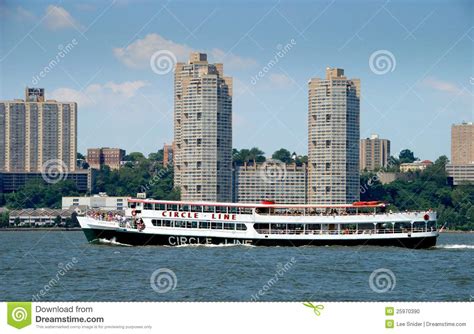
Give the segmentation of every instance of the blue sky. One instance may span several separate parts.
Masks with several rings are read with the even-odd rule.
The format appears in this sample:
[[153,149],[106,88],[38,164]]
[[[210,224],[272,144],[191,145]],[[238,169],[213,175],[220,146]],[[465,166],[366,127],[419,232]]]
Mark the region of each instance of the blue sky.
[[[474,8],[471,1],[339,1],[124,1],[2,1],[0,5],[0,99],[22,98],[25,86],[45,87],[47,98],[78,101],[78,150],[84,153],[88,147],[108,146],[121,147],[129,151],[153,152],[172,141],[173,73],[156,74],[152,69],[150,58],[158,51],[169,50],[178,61],[185,61],[190,50],[206,51],[211,61],[223,62],[225,74],[234,77],[233,124],[233,147],[240,148],[257,146],[269,154],[282,147],[303,154],[307,152],[307,83],[310,78],[324,76],[325,67],[342,67],[349,78],[360,78],[362,89],[361,114],[361,138],[375,133],[392,141],[392,154],[409,147],[421,159],[434,159],[443,154],[450,155],[450,124],[473,120],[474,108],[473,20]],[[279,59],[275,66],[268,65],[272,59]],[[285,55],[277,54],[288,45]],[[263,75],[253,80],[261,70]]]

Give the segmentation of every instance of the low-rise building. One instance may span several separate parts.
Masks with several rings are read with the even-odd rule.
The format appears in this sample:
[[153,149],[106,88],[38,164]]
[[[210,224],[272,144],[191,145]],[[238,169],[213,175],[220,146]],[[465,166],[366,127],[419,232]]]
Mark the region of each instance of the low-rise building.
[[459,185],[465,183],[470,183],[474,184],[474,164],[446,164],[446,170],[449,179],[449,183],[453,185]]
[[125,150],[118,148],[111,148],[106,147],[102,148],[91,148],[87,150],[87,162],[91,168],[95,169],[99,169],[103,166],[108,166],[110,169],[115,170],[121,168],[121,162],[124,158],[126,153]]
[[233,182],[234,186],[234,202],[245,203],[257,203],[263,200],[269,200],[284,204],[305,204],[307,201],[307,166],[304,164],[299,166],[295,164],[285,164],[279,161],[271,160],[260,164],[249,164],[247,163],[242,166],[236,166],[234,170],[234,178]]
[[36,209],[27,209],[13,210],[9,211],[9,225],[12,227],[34,227],[36,226],[41,227],[54,226],[58,225],[61,226],[65,226],[68,221],[72,219],[72,214],[76,211],[73,209],[63,210],[59,209],[40,208]]
[[8,193],[16,191],[32,180],[37,180],[49,184],[68,180],[74,182],[78,191],[81,192],[90,192],[92,188],[93,176],[91,170],[77,170],[73,172],[56,173],[38,172],[0,172],[0,192]]
[[93,196],[78,196],[62,197],[62,208],[64,209],[79,208],[83,209],[106,210],[123,210],[128,206],[127,201],[128,197],[120,196],[109,196],[105,193],[101,193]]
[[421,161],[417,161],[410,163],[402,163],[400,166],[400,171],[403,172],[418,171],[422,171],[426,169],[429,166],[433,164],[433,162],[429,160],[425,160]]

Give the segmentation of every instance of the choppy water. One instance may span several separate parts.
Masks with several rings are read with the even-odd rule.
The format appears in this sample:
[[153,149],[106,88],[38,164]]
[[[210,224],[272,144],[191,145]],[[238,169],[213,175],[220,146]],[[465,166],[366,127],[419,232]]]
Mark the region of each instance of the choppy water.
[[444,234],[440,236],[437,248],[428,250],[415,250],[387,247],[304,247],[300,248],[236,246],[214,247],[205,246],[165,247],[154,246],[140,247],[127,247],[108,242],[100,244],[88,244],[82,232],[0,232],[0,300],[87,301],[300,301],[308,300],[329,301],[465,301],[474,300],[474,234]]

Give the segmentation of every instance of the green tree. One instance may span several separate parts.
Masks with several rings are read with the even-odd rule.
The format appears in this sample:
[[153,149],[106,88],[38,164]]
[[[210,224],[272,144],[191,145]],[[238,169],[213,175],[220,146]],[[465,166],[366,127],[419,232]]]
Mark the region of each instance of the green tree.
[[249,160],[253,161],[257,163],[260,163],[265,161],[264,152],[256,147],[254,147],[250,149],[249,154]]
[[473,206],[474,200],[474,184],[465,184],[452,187],[447,184],[447,175],[445,167],[449,160],[446,156],[442,156],[435,160],[434,164],[428,167],[423,171],[414,173],[408,178],[399,179],[389,184],[382,185],[378,180],[377,175],[372,173],[365,173],[361,174],[361,200],[382,200],[391,204],[396,208],[400,210],[425,210],[432,209],[437,211],[438,215],[438,226],[445,224],[450,229],[470,230],[474,230],[474,224],[473,220],[474,212]]
[[415,161],[417,159],[412,151],[408,149],[403,149],[399,154],[399,159],[400,163],[411,163]]
[[54,222],[55,226],[60,226],[61,224],[61,215],[60,217],[59,215],[55,217]]
[[239,165],[243,165],[246,161],[247,163],[249,162],[260,163],[265,161],[264,152],[258,148],[254,147],[250,149],[241,149],[240,151],[234,148],[233,151],[233,163]]
[[54,184],[48,184],[41,180],[31,180],[17,191],[6,195],[6,203],[7,207],[13,209],[46,207],[51,208],[60,208],[62,196],[77,196],[79,193],[74,182],[69,180],[61,181]]
[[152,161],[160,162],[160,164],[163,160],[164,154],[164,152],[162,148],[155,153],[151,153],[148,155],[148,159]]
[[146,159],[144,155],[140,152],[132,152],[130,153],[124,157],[124,161],[131,161],[133,162],[142,161]]
[[273,153],[272,158],[273,159],[279,160],[285,163],[289,163],[293,162],[293,159],[291,154],[290,151],[287,150],[283,148],[281,148]]
[[0,214],[0,228],[4,228],[9,226],[9,212],[7,211],[5,211]]

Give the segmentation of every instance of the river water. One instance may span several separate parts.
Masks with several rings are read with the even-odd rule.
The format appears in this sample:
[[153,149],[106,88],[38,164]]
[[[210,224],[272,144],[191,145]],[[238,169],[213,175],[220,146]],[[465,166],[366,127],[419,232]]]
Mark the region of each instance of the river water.
[[426,250],[414,250],[391,247],[302,247],[298,248],[239,246],[128,247],[103,240],[100,244],[88,244],[82,232],[50,231],[0,232],[0,301],[24,300],[47,301],[307,301],[465,301],[474,300],[474,234],[442,234],[438,240],[438,247]]

